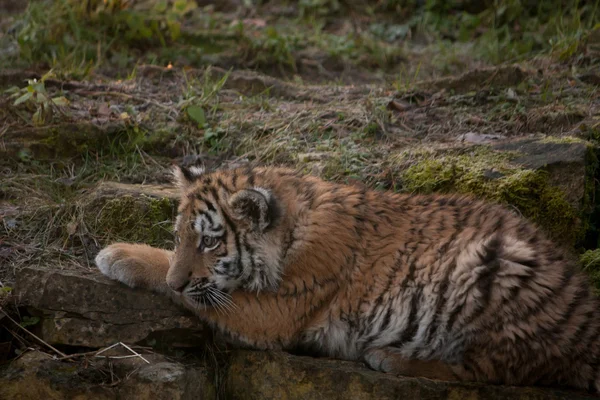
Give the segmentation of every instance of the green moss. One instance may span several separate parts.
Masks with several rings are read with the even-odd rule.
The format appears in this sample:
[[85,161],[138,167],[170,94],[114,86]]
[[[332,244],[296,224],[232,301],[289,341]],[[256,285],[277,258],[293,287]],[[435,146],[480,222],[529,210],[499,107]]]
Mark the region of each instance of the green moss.
[[592,284],[595,288],[597,293],[600,295],[600,249],[593,250],[589,250],[584,253],[580,256],[580,262],[583,269],[589,276]]
[[101,207],[96,217],[90,222],[95,231],[103,236],[108,240],[124,240],[158,246],[164,245],[172,241],[172,223],[176,209],[173,201],[167,198],[154,198],[143,195],[136,197],[129,195],[107,200]]
[[571,136],[565,136],[561,137],[553,136],[547,136],[539,140],[540,143],[550,143],[567,144],[580,143],[584,143],[587,142],[583,139],[577,137]]
[[515,157],[515,153],[496,152],[486,147],[480,147],[467,154],[455,154],[436,155],[432,153],[422,153],[417,156],[417,160],[402,173],[403,190],[418,193],[431,193],[435,192],[472,194],[489,200],[516,207],[523,215],[544,228],[552,236],[573,245],[581,236],[581,229],[573,229],[579,222],[579,212],[566,199],[564,193],[549,183],[548,175],[545,171],[524,169],[512,165],[509,161]]

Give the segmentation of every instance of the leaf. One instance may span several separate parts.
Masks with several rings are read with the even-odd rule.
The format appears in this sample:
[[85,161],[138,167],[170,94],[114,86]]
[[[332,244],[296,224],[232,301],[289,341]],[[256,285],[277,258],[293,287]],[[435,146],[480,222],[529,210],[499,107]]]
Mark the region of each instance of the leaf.
[[51,69],[45,73],[40,79],[40,80],[42,83],[46,81],[47,79],[52,78],[55,76],[55,75],[52,69]]
[[64,96],[60,96],[58,97],[52,98],[52,101],[55,105],[60,106],[65,106],[69,105],[69,101]]
[[38,317],[34,317],[24,316],[22,321],[20,325],[23,327],[25,327],[35,325],[40,321],[40,318]]
[[34,124],[39,125],[43,124],[44,121],[42,113],[42,109],[40,106],[33,115],[32,118]]
[[75,234],[77,232],[78,224],[76,221],[74,221],[67,224],[67,233],[71,236]]
[[32,97],[33,93],[32,92],[28,92],[16,99],[13,105],[16,106],[23,103],[27,101]]
[[8,89],[5,90],[5,93],[10,94],[15,94],[19,92],[20,92],[21,89],[17,86],[13,86]]
[[214,137],[216,137],[220,134],[219,133],[211,129],[207,129],[204,134],[204,138],[205,140],[209,140]]
[[189,117],[194,121],[198,123],[200,127],[202,127],[206,124],[206,120],[204,111],[201,106],[197,106],[191,105],[193,106],[189,106],[186,110]]
[[167,24],[169,28],[169,32],[170,34],[171,40],[175,41],[176,40],[180,37],[181,33],[181,26],[179,22],[168,22]]
[[154,11],[161,13],[165,12],[167,9],[167,1],[163,0],[161,0],[157,2],[154,7]]
[[45,86],[44,82],[39,82],[33,85],[34,92],[35,91],[41,93],[46,93]]

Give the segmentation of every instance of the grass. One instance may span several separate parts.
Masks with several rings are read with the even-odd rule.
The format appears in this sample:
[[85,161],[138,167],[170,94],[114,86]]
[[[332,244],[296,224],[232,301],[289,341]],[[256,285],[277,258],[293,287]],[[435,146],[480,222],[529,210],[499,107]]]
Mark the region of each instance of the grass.
[[[213,62],[265,69],[274,69],[285,75],[296,74],[311,54],[318,55],[317,65],[321,68],[351,64],[361,70],[379,68],[388,73],[403,73],[399,64],[407,58],[405,45],[401,42],[416,36],[424,37],[432,55],[446,54],[438,69],[461,61],[455,57],[456,50],[466,46],[474,59],[493,64],[530,58],[535,55],[550,54],[558,59],[581,58],[586,39],[600,20],[597,0],[585,2],[553,0],[534,8],[519,0],[495,1],[493,6],[470,12],[449,6],[444,2],[430,0],[420,7],[414,2],[368,2],[354,11],[338,1],[304,0],[298,3],[295,18],[268,24],[263,20],[232,20],[229,15],[198,7],[194,0],[162,1],[142,1],[133,6],[119,0],[81,2],[70,0],[31,2],[14,29],[14,39],[19,49],[17,60],[9,59],[9,64],[44,65],[65,76],[86,77],[94,70],[112,69],[123,76],[141,62],[163,65],[173,62],[206,65]],[[351,11],[366,13],[373,22],[354,29],[331,29],[332,23]],[[418,75],[419,68],[413,68],[408,76]]]

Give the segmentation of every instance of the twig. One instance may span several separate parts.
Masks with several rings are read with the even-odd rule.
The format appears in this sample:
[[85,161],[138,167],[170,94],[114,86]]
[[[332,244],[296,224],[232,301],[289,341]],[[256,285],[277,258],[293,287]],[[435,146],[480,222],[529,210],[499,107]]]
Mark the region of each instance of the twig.
[[96,352],[96,355],[98,355],[117,346],[121,342],[118,342],[108,347]]
[[[116,359],[120,359],[135,358],[140,357],[143,359],[139,354],[130,354],[132,355],[116,356],[106,356],[98,355],[95,357],[100,358]],[[144,361],[148,362],[149,363],[148,361],[144,359]]]
[[138,357],[140,358],[147,363],[149,364],[151,363],[140,354],[136,352],[128,346],[121,342],[118,342],[102,350],[97,352],[95,355],[97,357],[103,358],[100,354],[117,346],[120,345],[122,346],[132,353],[132,355],[126,356],[108,356],[108,358],[115,359]]
[[17,326],[43,344],[58,354],[62,357],[66,357],[67,355],[63,353],[49,344],[45,341],[23,327],[9,315],[8,314],[4,309],[0,307],[0,311],[12,322]]
[[83,357],[87,356],[94,355],[98,352],[96,351],[89,351],[91,352],[77,353],[71,354],[64,357],[59,357],[55,359],[59,361],[71,359],[78,357]]
[[136,352],[128,346],[121,342],[119,343],[128,350],[135,355],[136,355],[144,361],[149,364],[151,363],[147,360],[140,354]]
[[[97,356],[100,358],[106,358],[107,356],[98,355],[118,345],[120,343],[115,343],[109,347],[104,349],[72,354],[63,357],[55,358],[60,361],[80,357],[93,356]],[[138,355],[134,355],[122,356],[109,356],[107,357],[113,359],[123,358],[138,357]],[[151,347],[141,346],[133,346],[133,347],[147,350],[152,348]]]

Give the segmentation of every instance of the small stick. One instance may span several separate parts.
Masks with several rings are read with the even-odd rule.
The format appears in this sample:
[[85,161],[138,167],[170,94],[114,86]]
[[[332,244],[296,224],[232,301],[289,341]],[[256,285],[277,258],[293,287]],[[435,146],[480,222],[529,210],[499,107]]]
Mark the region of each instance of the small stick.
[[8,314],[4,309],[0,307],[0,311],[12,322],[17,326],[43,344],[58,354],[62,357],[67,357],[67,355],[63,353],[46,342],[42,339],[37,336],[23,327],[9,315]]
[[121,342],[118,342],[114,344],[101,350],[96,352],[95,354],[98,355],[117,346]]
[[[132,355],[116,356],[108,356],[96,355],[97,358],[101,358],[116,359],[120,359],[135,358],[139,357],[139,354],[130,354]],[[144,361],[146,361],[145,359]]]
[[[117,343],[112,345],[108,348],[93,351],[78,353],[71,354],[64,357],[59,357],[55,359],[60,361],[80,357],[92,356],[96,356],[99,358],[105,358],[107,357],[112,359],[125,358],[138,357],[138,355],[116,356],[100,356],[99,354],[109,349],[114,347],[120,343]],[[151,349],[151,347],[137,346],[133,346],[136,348],[147,349]]]
[[91,352],[77,353],[71,354],[64,357],[59,357],[55,359],[61,361],[63,360],[66,360],[78,357],[83,357],[91,355],[94,355],[98,352],[96,351],[89,351]]
[[120,343],[120,344],[132,353],[140,358],[147,363],[149,364],[151,363],[147,360],[140,354],[131,349],[130,347],[121,342]]

